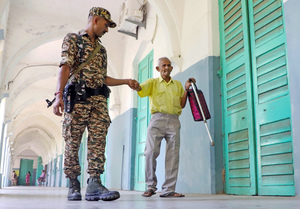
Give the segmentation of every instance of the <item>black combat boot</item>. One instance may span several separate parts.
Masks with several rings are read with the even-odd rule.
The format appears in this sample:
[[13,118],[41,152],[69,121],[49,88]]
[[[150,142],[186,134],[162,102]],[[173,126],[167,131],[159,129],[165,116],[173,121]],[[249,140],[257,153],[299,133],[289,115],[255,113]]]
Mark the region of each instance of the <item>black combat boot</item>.
[[77,178],[75,179],[69,179],[70,181],[69,180],[69,185],[68,200],[71,201],[78,200],[82,200],[82,197],[80,191],[80,183]]
[[89,178],[87,182],[88,186],[87,184],[85,199],[85,200],[92,201],[104,200],[105,201],[110,201],[118,199],[120,196],[119,192],[117,191],[110,191],[105,187],[102,184],[99,176],[94,176],[96,177]]

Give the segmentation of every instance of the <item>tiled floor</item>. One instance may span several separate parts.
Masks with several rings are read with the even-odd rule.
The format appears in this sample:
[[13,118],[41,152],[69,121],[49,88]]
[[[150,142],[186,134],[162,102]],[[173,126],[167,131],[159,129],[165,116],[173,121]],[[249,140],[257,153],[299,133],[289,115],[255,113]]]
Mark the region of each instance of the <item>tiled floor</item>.
[[[158,194],[149,198],[142,197],[141,192],[125,191],[120,191],[121,198],[117,200],[109,202],[102,201],[94,202],[89,202],[84,200],[75,202],[67,201],[67,188],[18,186],[0,189],[0,209],[14,208],[15,209],[49,209],[95,209],[97,208],[106,209],[180,209],[228,209],[289,209],[300,208],[300,197],[277,197],[255,196],[244,196],[222,195],[202,195],[186,194],[186,197],[182,198],[160,198]],[[83,188],[82,193],[84,198],[85,191]]]

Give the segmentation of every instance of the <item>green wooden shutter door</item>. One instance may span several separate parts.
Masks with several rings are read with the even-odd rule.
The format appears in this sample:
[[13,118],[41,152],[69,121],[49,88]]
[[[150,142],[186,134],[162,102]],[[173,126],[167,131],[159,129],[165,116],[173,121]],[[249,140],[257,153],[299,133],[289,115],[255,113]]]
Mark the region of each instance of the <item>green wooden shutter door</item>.
[[84,181],[85,170],[84,169],[85,159],[87,159],[85,151],[86,146],[87,130],[86,128],[84,132],[82,135],[80,146],[78,151],[79,163],[81,170],[80,169],[81,175],[77,177],[80,182],[81,186],[82,187],[83,187]]
[[[21,159],[20,168],[20,172],[19,176],[18,185],[26,185],[25,179],[26,181],[26,176],[28,172],[28,170],[31,174],[32,175],[33,171],[33,162],[35,161],[28,159]],[[30,178],[30,183],[32,186],[32,176]]]
[[60,161],[59,166],[59,185],[57,186],[61,187],[62,185],[62,179],[63,173],[62,175],[63,171],[63,168],[62,170],[63,166],[63,155],[62,153],[59,157]]
[[294,179],[293,158],[291,128],[291,110],[289,90],[286,50],[286,41],[283,14],[282,0],[251,0],[249,3],[249,22],[250,28],[252,57],[253,79],[253,85],[256,119],[256,135],[258,190],[258,195],[295,195]]
[[255,164],[253,110],[251,73],[251,69],[248,28],[247,5],[247,0],[219,0],[220,14],[221,60],[222,64],[222,68],[223,116],[225,171],[226,170],[225,178],[226,184],[226,193],[230,194],[249,195],[256,194],[256,175]]
[[36,174],[35,185],[38,185],[37,181],[36,181],[40,176],[42,173],[43,167],[42,162],[43,164],[42,158],[43,157],[39,156],[37,162],[37,169]]
[[53,172],[54,176],[53,180],[54,178],[52,186],[55,187],[56,183],[56,178],[57,164],[57,158],[55,158],[54,161],[54,165],[53,169],[54,167]]
[[[148,96],[143,98],[138,97],[137,120],[137,128],[136,149],[136,153],[135,176],[135,190],[139,191],[143,191],[146,189],[145,178],[145,161],[144,152],[146,141],[148,124],[150,120],[149,100]],[[152,77],[153,59],[153,50],[139,63],[139,77],[138,81],[141,83]]]

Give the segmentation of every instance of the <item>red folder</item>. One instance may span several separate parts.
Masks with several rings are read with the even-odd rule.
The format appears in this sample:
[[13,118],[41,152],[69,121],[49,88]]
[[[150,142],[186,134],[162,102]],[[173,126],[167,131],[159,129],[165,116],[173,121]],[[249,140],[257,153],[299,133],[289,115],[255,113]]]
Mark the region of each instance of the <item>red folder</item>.
[[188,98],[189,100],[192,113],[193,116],[195,121],[204,121],[205,126],[209,137],[210,143],[211,141],[211,146],[214,146],[215,144],[212,139],[209,129],[208,130],[207,120],[211,118],[204,96],[202,91],[197,88],[196,84],[192,82],[192,79],[190,79],[190,81],[192,85],[192,89],[189,89],[188,92]]
[[[203,116],[200,109],[193,89],[189,89],[188,92],[188,97],[192,113],[193,117],[195,121],[204,121]],[[211,117],[202,91],[197,89],[197,87],[194,83],[196,91],[201,104],[202,109],[206,120],[210,119]]]

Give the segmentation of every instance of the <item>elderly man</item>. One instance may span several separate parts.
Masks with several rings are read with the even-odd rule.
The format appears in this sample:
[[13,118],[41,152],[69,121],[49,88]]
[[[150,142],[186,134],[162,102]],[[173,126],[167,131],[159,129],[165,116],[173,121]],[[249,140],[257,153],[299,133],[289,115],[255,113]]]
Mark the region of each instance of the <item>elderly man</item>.
[[[65,107],[63,126],[63,135],[65,142],[65,152],[64,171],[67,177],[70,181],[69,185],[68,200],[81,200],[80,183],[77,178],[80,174],[80,168],[78,154],[79,149],[83,132],[87,127],[88,131],[88,154],[87,152],[88,167],[87,171],[90,175],[87,186],[85,199],[90,201],[105,200],[114,200],[119,198],[120,194],[116,191],[110,191],[102,185],[100,178],[100,174],[104,173],[106,135],[110,122],[107,106],[107,98],[109,95],[109,90],[105,85],[112,86],[126,84],[132,88],[135,81],[130,79],[115,79],[107,76],[107,56],[106,49],[101,45],[99,40],[104,34],[108,32],[108,27],[112,28],[116,27],[115,22],[111,20],[111,15],[106,9],[99,7],[94,7],[89,11],[88,22],[86,28],[76,33],[67,34],[63,41],[59,75],[57,84],[56,99],[53,110],[56,115],[61,116],[64,109],[63,92],[68,80],[69,76],[73,75],[74,90],[76,95],[74,101],[70,98],[65,98]],[[74,71],[83,63],[85,63],[83,68],[74,76]],[[92,57],[90,61],[86,62],[89,57]]]
[[[175,192],[178,172],[179,162],[180,134],[180,129],[181,125],[179,120],[179,116],[186,104],[187,96],[187,90],[191,85],[189,80],[185,82],[185,91],[180,82],[172,79],[170,75],[173,68],[170,61],[167,57],[163,57],[158,60],[157,72],[160,72],[160,77],[148,79],[140,85],[135,83],[135,90],[137,90],[140,97],[149,96],[150,102],[150,106],[152,117],[148,127],[146,145],[144,154],[146,159],[145,176],[146,178],[147,190],[141,195],[145,197],[152,197],[157,189],[156,164],[156,159],[160,153],[160,148],[162,139],[165,138],[167,144],[166,147],[165,172],[165,181],[162,187],[162,193],[159,197],[184,197],[184,195]],[[195,82],[194,78],[191,79]]]

